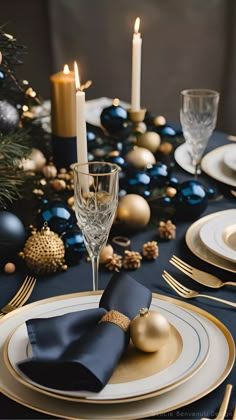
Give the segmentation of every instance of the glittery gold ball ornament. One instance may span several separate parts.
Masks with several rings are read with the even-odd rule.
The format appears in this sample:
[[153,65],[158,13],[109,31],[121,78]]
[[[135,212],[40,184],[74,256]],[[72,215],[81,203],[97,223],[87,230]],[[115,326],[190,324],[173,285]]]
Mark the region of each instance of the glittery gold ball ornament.
[[149,204],[147,202],[142,196],[135,194],[127,194],[120,199],[117,210],[117,219],[122,222],[126,225],[131,228],[142,228],[146,226],[149,222],[151,213]]
[[28,238],[25,244],[23,251],[21,255],[29,269],[33,271],[36,274],[46,274],[53,273],[59,270],[63,269],[64,263],[65,250],[63,241],[60,238],[55,232],[51,231],[46,222],[41,230],[41,231],[35,233]]
[[167,343],[171,333],[171,329],[170,325],[168,321],[163,315],[156,311],[152,311],[147,308],[142,308],[137,316],[131,321],[130,328],[131,339],[136,348],[145,352],[155,352],[159,350],[163,345]]
[[136,168],[141,169],[145,168],[148,164],[152,165],[156,163],[156,160],[152,152],[146,148],[142,147],[135,147],[135,148],[127,153],[125,157],[126,162],[130,164]]
[[155,153],[158,149],[160,145],[161,141],[160,135],[157,133],[152,131],[148,131],[138,136],[137,141],[137,146],[146,148],[147,149],[153,153]]

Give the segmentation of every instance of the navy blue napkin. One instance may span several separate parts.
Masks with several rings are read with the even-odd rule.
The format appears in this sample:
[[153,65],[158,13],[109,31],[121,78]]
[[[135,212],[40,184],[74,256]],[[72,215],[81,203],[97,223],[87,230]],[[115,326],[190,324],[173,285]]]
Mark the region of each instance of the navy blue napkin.
[[124,273],[116,273],[112,277],[101,297],[98,308],[70,313],[50,318],[40,318],[29,320],[26,323],[30,342],[32,346],[32,358],[20,362],[18,366],[24,374],[34,381],[48,387],[63,390],[84,390],[99,392],[107,383],[128,345],[130,337],[129,330],[125,331],[119,326],[111,322],[99,322],[104,314],[112,310],[118,311],[132,320],[139,312],[142,307],[149,307],[152,299],[151,291]]

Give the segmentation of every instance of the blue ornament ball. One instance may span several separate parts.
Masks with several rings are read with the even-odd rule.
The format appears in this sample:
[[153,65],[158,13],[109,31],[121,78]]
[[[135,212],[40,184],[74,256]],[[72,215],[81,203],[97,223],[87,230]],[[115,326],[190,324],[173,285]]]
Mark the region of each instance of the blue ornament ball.
[[49,203],[42,207],[39,213],[38,217],[38,221],[39,227],[43,226],[47,221],[49,228],[60,235],[64,232],[71,226],[73,226],[76,222],[75,214],[72,211],[69,206],[59,201],[54,201],[56,202]]
[[162,163],[158,163],[154,165],[152,165],[152,167],[147,169],[147,173],[151,178],[151,183],[152,187],[164,187],[169,177],[169,175],[167,165],[166,165]]
[[126,126],[128,122],[127,117],[128,119],[127,111],[122,106],[118,105],[111,105],[110,107],[104,108],[101,114],[101,123],[102,125],[109,133],[114,134],[118,132],[123,130]]
[[207,207],[208,203],[208,193],[203,184],[198,181],[194,180],[190,180],[184,182],[180,184],[179,189],[175,197],[176,212],[176,216],[181,219],[187,219],[187,220],[196,218],[202,214]]
[[86,251],[86,247],[85,247],[83,235],[79,228],[76,227],[68,229],[62,236],[61,239],[63,240],[65,247],[65,259],[67,264],[70,265],[77,264],[84,256]]
[[26,235],[25,228],[22,221],[14,214],[8,211],[0,211],[0,248],[1,262],[14,256],[22,249],[25,241]]

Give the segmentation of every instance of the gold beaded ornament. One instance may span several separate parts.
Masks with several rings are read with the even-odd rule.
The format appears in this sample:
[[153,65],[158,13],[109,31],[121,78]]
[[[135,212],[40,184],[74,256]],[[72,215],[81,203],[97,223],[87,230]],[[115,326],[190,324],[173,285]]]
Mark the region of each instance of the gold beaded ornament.
[[68,267],[64,263],[65,249],[63,241],[60,238],[55,232],[51,231],[46,222],[40,231],[33,234],[28,238],[25,244],[23,251],[19,254],[24,260],[28,268],[38,275],[42,274],[46,274],[53,273],[60,270],[64,270]]

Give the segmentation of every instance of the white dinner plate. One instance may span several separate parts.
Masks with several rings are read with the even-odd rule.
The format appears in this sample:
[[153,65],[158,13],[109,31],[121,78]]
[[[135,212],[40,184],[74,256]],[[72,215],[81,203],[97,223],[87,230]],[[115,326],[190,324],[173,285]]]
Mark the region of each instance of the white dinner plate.
[[210,344],[208,356],[202,369],[198,370],[195,375],[187,381],[170,391],[157,396],[138,401],[116,404],[87,404],[59,399],[52,396],[44,395],[35,390],[27,388],[11,375],[3,357],[3,348],[8,336],[17,327],[30,318],[39,316],[44,312],[64,307],[68,308],[75,303],[76,299],[86,295],[95,295],[102,292],[88,292],[55,297],[32,303],[16,310],[3,317],[0,322],[0,391],[5,395],[18,403],[40,412],[51,415],[55,418],[62,418],[78,420],[90,419],[103,420],[128,420],[154,416],[169,412],[189,404],[210,393],[222,383],[229,374],[233,366],[235,358],[235,350],[234,341],[228,329],[216,318],[209,313],[188,303],[170,297],[153,294],[153,298],[173,304],[184,309],[199,319],[208,333]]
[[[231,170],[236,171],[236,145],[229,145],[232,146],[228,148],[225,152],[223,157],[225,165],[229,167]],[[235,175],[236,177],[236,174]]]
[[195,169],[193,165],[192,165],[190,153],[188,152],[186,143],[183,143],[175,149],[174,156],[175,160],[182,169],[191,174],[195,174]]
[[231,170],[228,166],[225,165],[224,160],[224,155],[227,151],[232,149],[232,146],[236,145],[228,144],[230,145],[225,145],[217,148],[206,154],[203,158],[201,162],[201,167],[204,172],[208,175],[214,179],[223,183],[230,186],[236,187],[236,176],[235,172]]
[[[163,393],[182,383],[195,373],[205,362],[209,349],[209,339],[206,330],[198,319],[191,314],[173,304],[153,298],[150,308],[163,314],[173,327],[170,339],[159,352],[151,353],[135,352],[132,346],[129,357],[125,355],[106,386],[99,393],[75,391],[68,391],[53,389],[34,382],[25,376],[17,366],[19,362],[28,358],[27,354],[29,341],[25,323],[19,326],[10,336],[6,343],[5,352],[11,373],[26,386],[59,398],[76,400],[82,402],[125,402]],[[79,299],[68,307],[56,309],[43,314],[46,318],[65,313],[98,307],[100,296],[90,296],[86,296]]]
[[212,213],[199,219],[191,225],[186,232],[185,236],[185,240],[188,247],[192,253],[201,259],[215,266],[231,272],[236,273],[236,265],[235,263],[224,258],[218,255],[213,252],[207,247],[205,245],[202,241],[200,237],[200,231],[203,226],[210,221],[220,216],[224,215],[227,217],[231,217],[231,215],[235,214],[235,210],[233,209]]
[[236,210],[232,210],[229,214],[221,214],[206,223],[201,227],[200,232],[200,237],[203,243],[213,252],[221,257],[225,258],[233,262],[236,262]]

